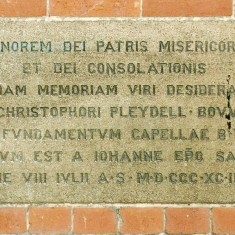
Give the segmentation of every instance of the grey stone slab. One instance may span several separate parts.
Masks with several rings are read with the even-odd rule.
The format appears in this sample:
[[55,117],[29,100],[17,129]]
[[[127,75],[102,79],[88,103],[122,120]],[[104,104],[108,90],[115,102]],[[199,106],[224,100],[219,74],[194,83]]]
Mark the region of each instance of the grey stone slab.
[[185,203],[235,203],[235,164],[234,125],[235,109],[234,104],[235,82],[235,35],[234,22],[184,21],[180,22],[126,21],[37,22],[1,22],[0,57],[0,196],[0,203]]

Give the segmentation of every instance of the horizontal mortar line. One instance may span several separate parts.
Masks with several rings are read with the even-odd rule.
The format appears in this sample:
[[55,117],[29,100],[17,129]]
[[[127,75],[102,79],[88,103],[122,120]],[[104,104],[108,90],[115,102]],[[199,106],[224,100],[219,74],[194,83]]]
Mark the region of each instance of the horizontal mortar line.
[[128,207],[143,208],[147,207],[152,208],[150,207],[169,208],[194,208],[198,207],[205,208],[215,208],[220,207],[229,208],[234,207],[235,209],[235,204],[195,204],[197,203],[191,204],[148,204],[150,203],[144,204],[123,204],[119,203],[109,204],[91,204],[93,203],[87,204],[82,204],[62,203],[34,203],[30,204],[0,204],[0,208],[12,207],[21,208],[19,207],[24,207],[26,208],[30,206],[31,207],[71,207],[92,208],[113,208]]
[[220,16],[210,17],[70,17],[52,16],[48,17],[46,16],[44,17],[0,17],[0,21],[3,22],[25,22],[29,21],[42,22],[61,22],[66,21],[64,22],[89,21],[113,21],[111,22],[120,21],[124,21],[143,22],[154,21],[159,22],[163,21],[170,22],[178,20],[176,21],[187,21],[191,22],[204,21],[223,21],[234,21],[235,17],[233,16],[224,16],[218,17]]

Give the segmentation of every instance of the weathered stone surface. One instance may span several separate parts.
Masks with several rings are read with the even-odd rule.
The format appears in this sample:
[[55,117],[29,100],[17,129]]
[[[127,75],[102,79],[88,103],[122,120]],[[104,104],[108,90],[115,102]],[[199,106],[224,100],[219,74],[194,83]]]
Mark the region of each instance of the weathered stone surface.
[[94,203],[198,203],[233,203],[235,190],[234,105],[234,75],[235,31],[233,22],[172,22],[104,21],[94,22],[82,21],[78,22],[1,22],[1,33],[0,52],[1,56],[0,85],[0,137],[1,141],[0,162],[1,167],[0,182],[0,202],[5,203],[49,202]]

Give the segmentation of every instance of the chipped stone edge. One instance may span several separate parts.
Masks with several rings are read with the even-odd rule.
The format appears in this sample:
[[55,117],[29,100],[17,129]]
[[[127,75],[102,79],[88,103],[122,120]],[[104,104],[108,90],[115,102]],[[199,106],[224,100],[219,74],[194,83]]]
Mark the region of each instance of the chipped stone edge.
[[90,203],[86,204],[68,203],[40,203],[14,204],[9,203],[7,204],[0,204],[0,208],[12,207],[19,208],[37,207],[69,207],[74,208],[72,207],[87,208],[120,208],[122,207],[129,208],[133,207],[138,208],[144,208],[148,207],[150,208],[157,207],[165,209],[163,208],[195,208],[199,207],[204,208],[222,208],[220,207],[229,208],[235,208],[235,204],[204,204],[200,203],[184,204],[175,204],[153,203],[137,203],[139,204],[133,203],[126,204],[122,203],[113,203],[109,204],[101,203]]
[[194,22],[203,21],[222,22],[233,21],[235,20],[235,16],[213,17],[66,17],[50,16],[46,16],[44,17],[14,17],[10,18],[6,17],[0,17],[0,22],[33,22],[31,21],[38,22],[70,22],[91,21],[93,22],[98,21],[110,21],[112,22],[119,21],[128,22],[126,21],[133,22],[146,22],[150,21],[157,22],[168,22],[183,21]]

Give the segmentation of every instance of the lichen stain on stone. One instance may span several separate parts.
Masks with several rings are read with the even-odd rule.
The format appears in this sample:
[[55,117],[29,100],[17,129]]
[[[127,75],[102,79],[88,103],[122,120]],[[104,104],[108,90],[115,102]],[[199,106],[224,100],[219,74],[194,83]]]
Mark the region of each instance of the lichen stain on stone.
[[[228,74],[227,81],[228,85],[227,94],[227,105],[229,111],[231,108],[231,96],[229,88],[231,76],[229,75]],[[230,132],[232,124],[231,121],[231,117],[230,112],[225,116],[227,120],[228,131]]]

